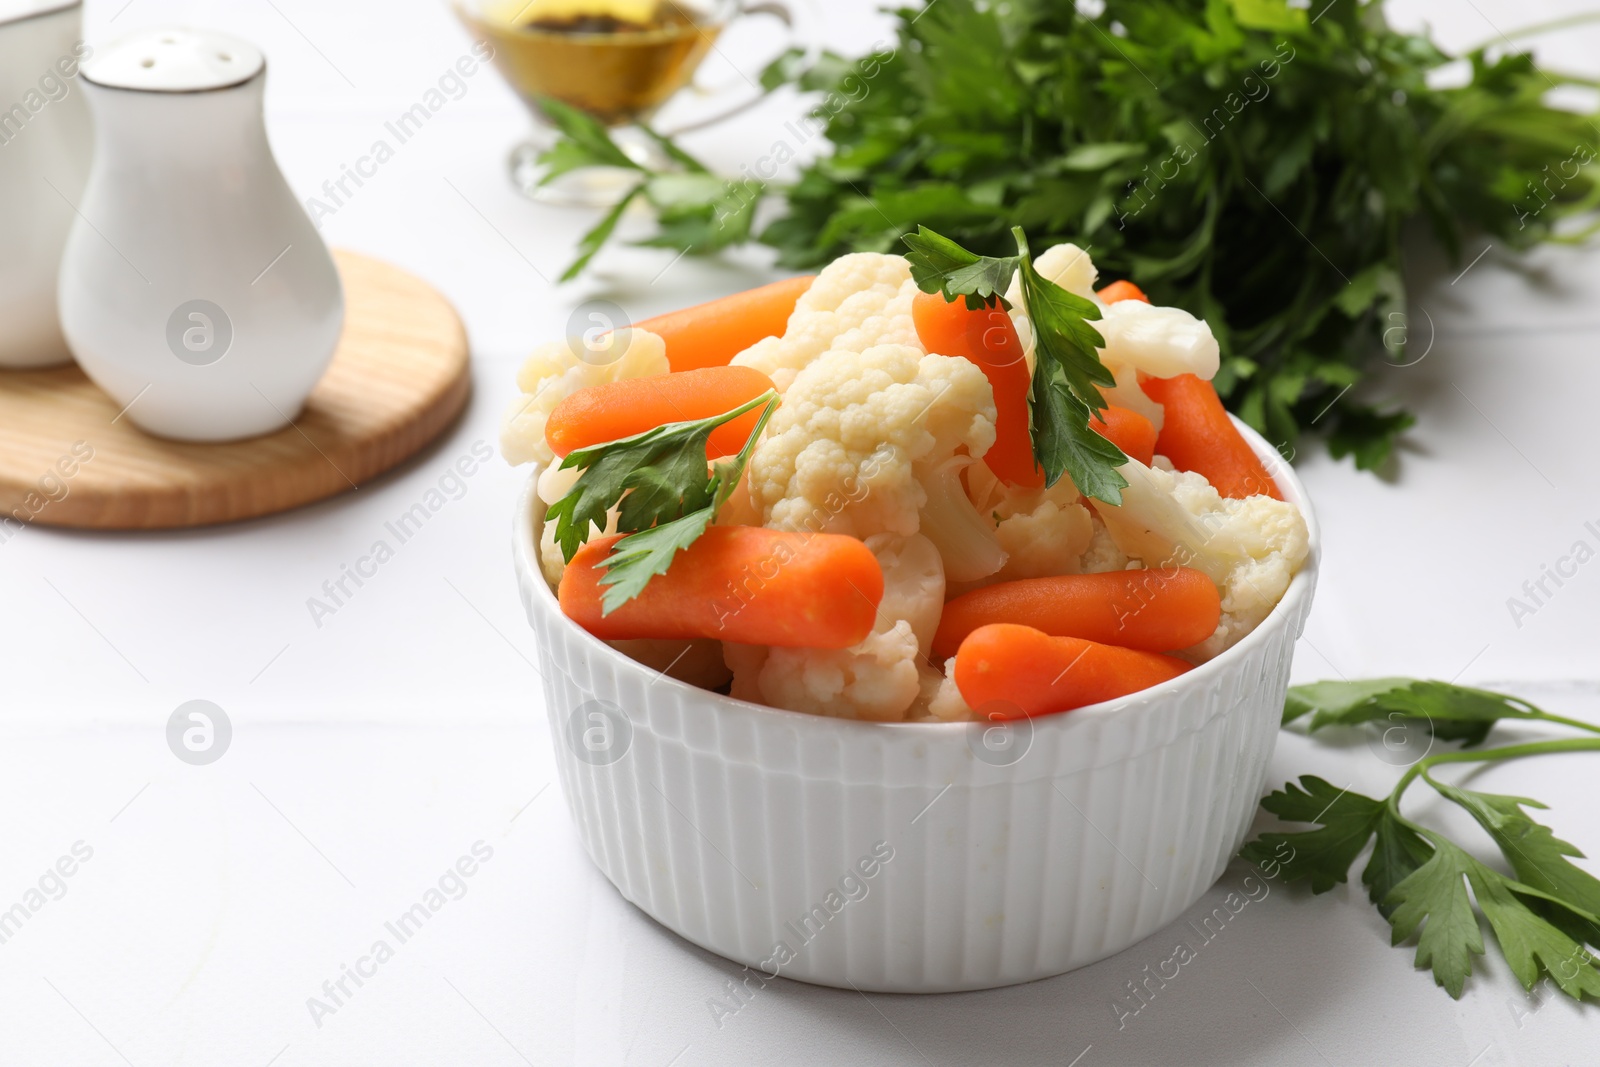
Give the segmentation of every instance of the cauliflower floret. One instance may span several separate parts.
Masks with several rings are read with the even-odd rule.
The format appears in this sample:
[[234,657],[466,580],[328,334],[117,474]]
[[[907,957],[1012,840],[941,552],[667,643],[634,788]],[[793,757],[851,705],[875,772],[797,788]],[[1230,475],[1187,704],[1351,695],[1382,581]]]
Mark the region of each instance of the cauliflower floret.
[[1263,495],[1239,499],[1223,499],[1201,474],[1190,472],[1167,472],[1132,461],[1119,469],[1131,484],[1123,491],[1123,506],[1096,505],[1119,549],[1151,566],[1187,566],[1204,572],[1216,582],[1222,597],[1222,618],[1214,635],[1185,653],[1195,662],[1203,662],[1226,650],[1261,623],[1281,599],[1309,552],[1309,534],[1304,516],[1296,505]]
[[1102,396],[1108,404],[1125,408],[1145,417],[1159,433],[1164,425],[1164,407],[1149,397],[1138,384],[1138,369],[1129,365],[1107,366],[1112,371],[1116,382],[1114,388],[1102,389]]
[[[538,554],[542,575],[553,590],[558,588],[567,561],[555,539],[556,523],[552,521],[543,524],[538,547]],[[564,497],[572,488],[583,472],[578,469],[561,470],[553,461],[540,471],[536,487],[537,496],[548,507]],[[605,527],[597,536],[615,533],[619,509],[613,508],[607,512]]]
[[1219,346],[1208,324],[1180,308],[1152,305],[1136,300],[1123,300],[1104,307],[1102,319],[1093,324],[1106,342],[1100,353],[1103,361],[1109,368],[1131,367],[1156,377],[1170,377],[1189,372],[1209,381],[1219,370]]
[[542,575],[552,590],[558,589],[563,575],[566,563],[560,547],[555,540],[555,523],[546,521],[543,525],[538,550],[538,556]]
[[885,589],[878,611],[880,626],[886,620],[907,622],[916,638],[920,655],[926,657],[939,624],[945,599],[946,583],[942,559],[934,543],[922,534],[906,537],[890,534],[878,534],[866,539],[865,543],[878,560],[884,575]]
[[[539,562],[542,575],[553,590],[557,590],[566,566],[566,561],[561,548],[555,538],[556,524],[553,520],[543,523],[539,543]],[[604,528],[595,533],[594,537],[608,536],[618,532],[619,507],[613,507],[607,511]],[[544,480],[541,476],[541,498],[547,505],[559,499],[562,493],[547,497],[543,491]]]
[[799,372],[828,350],[837,349],[861,352],[878,345],[903,345],[923,351],[911,314],[912,301],[918,291],[905,257],[873,253],[846,254],[825,268],[800,298],[782,337],[766,338],[733,358],[732,364],[752,367],[768,375],[782,394],[787,392]]
[[1089,544],[1080,560],[1079,573],[1089,574],[1110,572],[1128,569],[1130,562],[1128,555],[1120,548],[1106,524],[1091,507],[1092,530]]
[[[583,472],[578,469],[561,470],[553,461],[541,470],[536,487],[537,496],[548,507],[564,497],[573,487]],[[542,530],[539,545],[539,557],[541,572],[552,589],[557,589],[566,564],[565,557],[555,539],[556,523],[546,521]],[[615,533],[619,509],[613,508],[607,512],[605,528],[600,534]]]
[[[1092,300],[1101,308],[1103,318],[1092,324],[1106,341],[1101,351],[1102,362],[1118,376],[1117,398],[1111,401],[1151,417],[1149,402],[1139,390],[1130,369],[1164,378],[1188,372],[1209,380],[1219,369],[1219,346],[1208,324],[1180,308],[1153,305],[1137,300],[1126,300],[1107,305],[1099,301],[1093,289],[1099,273],[1086,252],[1072,243],[1053,246],[1035,260],[1035,267],[1042,277],[1081,297]],[[1013,309],[1013,317],[1031,368],[1035,357],[1035,339],[1023,297],[1020,271],[1013,279],[1006,296]],[[1159,415],[1151,420],[1160,428]]]
[[[1050,247],[1034,260],[1034,267],[1042,277],[1075,294],[1099,303],[1093,288],[1099,272],[1086,252],[1070,242]],[[1023,296],[1020,270],[1013,278],[1005,296],[1011,307],[1011,315],[1024,351],[1027,366],[1031,374],[1036,364],[1036,340]]]
[[523,395],[514,400],[503,421],[501,445],[503,455],[513,466],[534,461],[549,465],[555,459],[545,439],[545,425],[550,414],[560,401],[582,388],[619,380],[669,373],[665,342],[656,334],[636,328],[622,328],[592,341],[578,337],[547,343],[536,348],[518,373],[517,384]]
[[750,497],[769,528],[850,534],[863,538],[875,533],[927,534],[940,549],[948,576],[963,582],[998,570],[1005,560],[992,524],[974,510],[959,482],[962,466],[981,456],[993,445],[995,412],[990,385],[981,370],[965,359],[934,355],[904,345],[884,345],[858,353],[840,348],[827,352],[798,373],[750,463]]
[[990,516],[995,523],[998,540],[1008,559],[1001,569],[984,580],[953,586],[953,596],[997,582],[1084,572],[1084,557],[1094,541],[1096,520],[1069,478],[1062,477],[1054,486],[1037,488],[1010,487],[1000,482],[984,464],[975,464],[966,471],[969,496],[977,512]]
[[945,561],[947,576],[951,582],[964,583],[983,579],[1002,572],[1009,558],[993,518],[974,508],[961,482],[962,470],[987,469],[983,463],[966,455],[956,455],[936,465],[917,464],[914,470],[927,495],[920,514],[920,528],[938,547]]
[[751,673],[756,673],[756,690],[765,703],[789,709],[846,718],[900,721],[922,693],[924,677],[932,672],[925,660],[944,605],[945,584],[939,551],[927,537],[878,534],[865,540],[883,568],[885,586],[875,629],[864,641],[843,650],[772,648],[763,659],[739,651],[726,656],[735,673],[734,695],[747,694]]
[[940,671],[925,663],[919,663],[919,691],[917,697],[905,715],[905,722],[935,722],[942,721],[931,709],[934,701],[938,699],[945,682],[945,677]]
[[927,713],[936,721],[964,721],[973,720],[977,717],[960,692],[954,680],[955,656],[946,661],[944,674],[936,675],[932,693],[926,705]]
[[845,650],[771,649],[759,674],[759,689],[767,705],[840,718],[899,721],[920,693],[916,637],[907,621],[901,620],[884,632],[875,632],[863,641]]
[[1088,509],[1081,503],[1070,479],[1063,478],[1049,489],[1014,490],[994,509],[999,521],[997,534],[1009,560],[994,580],[1003,581],[1075,573],[1079,571],[1084,553],[1089,549],[1093,534],[1093,524]]
[[552,459],[549,464],[541,469],[536,486],[538,498],[547,505],[556,503],[571,491],[583,473],[579,468],[564,469]]
[[[1087,252],[1071,242],[1053,246],[1034,259],[1034,267],[1041,277],[1083,298],[1094,300],[1098,271]],[[1015,307],[1023,307],[1021,276],[1019,272],[1013,279],[1006,295],[1007,300]]]

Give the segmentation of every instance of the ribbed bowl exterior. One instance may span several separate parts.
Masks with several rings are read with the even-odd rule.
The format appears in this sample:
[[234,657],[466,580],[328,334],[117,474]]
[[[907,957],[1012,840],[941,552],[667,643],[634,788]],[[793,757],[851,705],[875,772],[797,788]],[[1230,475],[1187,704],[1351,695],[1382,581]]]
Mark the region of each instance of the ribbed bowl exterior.
[[[681,684],[619,654],[568,621],[538,571],[535,550],[543,510],[529,481],[516,522],[516,560],[522,596],[539,641],[540,668],[563,791],[585,849],[626,898],[684,938],[753,969],[747,984],[773,974],[820,984],[887,992],[944,992],[1007,985],[1059,974],[1112,955],[1172,922],[1219,878],[1249,829],[1279,725],[1294,645],[1311,606],[1319,553],[1313,516],[1311,557],[1272,616],[1235,648],[1178,679],[1129,698],[1002,728],[984,724],[877,724],[838,720],[761,707]],[[1307,507],[1291,472],[1277,472],[1286,495]]]

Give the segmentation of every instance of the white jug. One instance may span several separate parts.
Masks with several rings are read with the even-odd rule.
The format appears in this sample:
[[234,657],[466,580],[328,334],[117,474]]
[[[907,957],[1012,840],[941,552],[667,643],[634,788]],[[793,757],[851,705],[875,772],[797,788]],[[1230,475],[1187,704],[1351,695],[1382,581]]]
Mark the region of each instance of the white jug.
[[57,271],[89,169],[92,140],[90,117],[77,76],[80,61],[91,52],[81,39],[81,0],[0,0],[0,368],[42,367],[67,362],[71,358],[59,324],[56,302]]
[[343,293],[333,260],[275,163],[266,135],[262,106],[266,63],[260,51],[244,41],[209,31],[171,29],[140,32],[100,48],[83,69],[84,88],[96,120],[95,161],[60,271],[60,305],[65,335],[82,368],[141,428],[160,436],[193,441],[227,441],[273,432],[294,420],[333,355],[343,323]]

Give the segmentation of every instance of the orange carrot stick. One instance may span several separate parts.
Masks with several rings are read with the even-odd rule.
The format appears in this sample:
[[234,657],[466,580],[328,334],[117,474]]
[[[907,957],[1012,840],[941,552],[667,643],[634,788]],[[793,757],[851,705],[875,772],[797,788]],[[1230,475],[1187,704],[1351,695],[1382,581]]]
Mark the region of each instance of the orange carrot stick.
[[799,299],[815,280],[815,276],[802,276],[784,280],[684,309],[668,313],[634,324],[638,328],[655,333],[665,340],[669,364],[673,372],[727,365],[734,356],[764,338],[782,335]]
[[1152,462],[1157,440],[1157,432],[1153,424],[1146,418],[1133,410],[1109,404],[1099,415],[1091,416],[1090,423],[1091,428],[1117,446],[1127,455],[1138,460],[1148,466]]
[[1180,470],[1201,473],[1223,497],[1240,498],[1262,494],[1281,500],[1281,493],[1250,445],[1246,442],[1229,417],[1211,383],[1190,373],[1170,378],[1141,377],[1141,386],[1146,395],[1164,406],[1164,423],[1156,442],[1156,451],[1169,459]]
[[1131,694],[1174,678],[1192,669],[1189,663],[1156,653],[1126,649],[1070,637],[1052,637],[1034,628],[1012,624],[995,624],[982,627],[965,638],[956,657],[954,680],[968,705],[985,717],[996,719],[1021,718],[1066,711]]
[[991,384],[996,408],[996,442],[983,457],[992,472],[1007,484],[1036,488],[1044,485],[1044,474],[1035,461],[1030,432],[1029,393],[1031,382],[1024,351],[1009,314],[996,303],[977,311],[968,309],[963,299],[948,303],[940,293],[919,292],[912,303],[913,318],[919,339],[930,353],[966,358],[982,369]]
[[750,526],[710,526],[701,537],[677,555],[666,572],[653,578],[640,595],[604,616],[602,609],[604,562],[620,536],[601,537],[585,544],[567,566],[558,589],[563,613],[595,636],[605,639],[714,639],[773,647],[844,648],[864,640],[871,633],[884,590],[883,574],[877,559],[861,540],[844,535],[785,532]]
[[[546,422],[546,440],[556,456],[564,457],[572,451],[638,434],[670,422],[700,420],[727,412],[775,388],[768,377],[754,368],[727,366],[615,381],[579,389],[558,403]],[[709,438],[707,455],[711,460],[739,453],[753,431],[766,405],[762,405],[715,429]]]
[[971,633],[987,625],[1005,622],[1031,627],[1052,636],[1071,637],[1128,648],[1158,652],[1188,648],[1213,635],[1221,617],[1220,595],[1211,578],[1190,568],[1167,568],[1034,578],[999,583],[970,592],[946,602],[931,649],[938,658],[954,655]]
[[1111,283],[1096,292],[1096,296],[1105,304],[1111,304],[1127,300],[1136,300],[1147,304],[1151,303],[1147,295],[1133,282],[1126,280],[1120,280]]

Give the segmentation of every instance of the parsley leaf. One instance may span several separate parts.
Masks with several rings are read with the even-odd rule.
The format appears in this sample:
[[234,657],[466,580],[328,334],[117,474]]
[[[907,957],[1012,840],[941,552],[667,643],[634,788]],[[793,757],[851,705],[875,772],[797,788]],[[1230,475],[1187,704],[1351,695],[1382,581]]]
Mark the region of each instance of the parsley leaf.
[[765,192],[764,183],[752,180],[725,180],[705,174],[661,175],[645,184],[648,198],[657,211],[659,226],[656,235],[636,243],[640,246],[680,249],[694,255],[705,255],[749,240],[756,210]]
[[1292,687],[1288,690],[1281,724],[1285,725],[1313,712],[1312,731],[1333,723],[1349,724],[1368,721],[1380,714],[1361,715],[1367,704],[1392,691],[1402,689],[1410,684],[1410,679],[1396,677],[1340,682],[1327,681]]
[[1046,485],[1054,485],[1066,471],[1081,493],[1112,505],[1121,505],[1121,490],[1129,483],[1115,468],[1129,461],[1118,447],[1090,427],[1090,418],[1106,406],[1098,386],[1112,387],[1116,380],[1097,355],[1105,340],[1089,323],[1102,317],[1097,305],[1043,278],[1033,266],[1025,235],[1019,227],[1012,231],[1019,246],[1023,296],[1036,339],[1036,360],[1032,393],[1035,457],[1045,472]]
[[1106,406],[1096,386],[1113,387],[1116,380],[1099,358],[1098,351],[1106,342],[1090,323],[1103,316],[1095,303],[1043,278],[1035,269],[1021,230],[1015,232],[1020,247],[1024,300],[1036,336],[1039,351],[1062,369],[1074,394],[1097,413]]
[[[1286,725],[1310,713],[1315,713],[1313,722],[1320,726],[1325,716],[1325,722],[1340,722],[1366,702],[1409,685],[1412,680],[1401,676],[1351,681],[1325,681],[1291,687],[1287,693],[1281,724]],[[1359,722],[1367,719],[1354,719]]]
[[1286,724],[1311,712],[1309,728],[1312,732],[1334,725],[1347,726],[1381,720],[1392,722],[1398,720],[1426,724],[1436,737],[1473,746],[1482,742],[1497,721],[1510,718],[1527,719],[1544,717],[1545,713],[1514,696],[1445,683],[1398,678],[1386,678],[1353,682],[1322,682],[1292,688],[1289,692],[1283,720]]
[[1262,865],[1278,860],[1288,880],[1308,879],[1313,893],[1324,893],[1347,880],[1349,869],[1372,837],[1384,807],[1383,802],[1335,786],[1320,777],[1307,775],[1262,799],[1262,807],[1285,821],[1317,824],[1319,829],[1294,833],[1265,833],[1245,846],[1240,855],[1247,860]]
[[1361,876],[1371,899],[1387,917],[1393,909],[1385,903],[1393,887],[1421,866],[1433,852],[1411,826],[1390,811],[1385,802],[1335,787],[1320,777],[1307,775],[1262,799],[1262,807],[1285,821],[1311,823],[1319,829],[1290,833],[1265,833],[1245,846],[1240,856],[1263,867],[1276,859],[1288,881],[1308,880],[1313,893],[1324,893],[1347,881],[1349,869],[1371,840],[1375,848]]
[[[1574,846],[1555,837],[1552,831],[1526,814],[1524,807],[1544,809],[1545,805],[1532,799],[1477,792],[1439,782],[1429,776],[1428,783],[1443,796],[1465,809],[1493,839],[1519,879],[1530,886],[1558,897],[1576,917],[1579,911],[1600,915],[1600,880],[1570,862],[1568,857],[1583,858],[1583,853]],[[1586,940],[1600,944],[1600,926],[1582,917],[1576,928]]]
[[1383,413],[1370,406],[1336,404],[1334,425],[1328,436],[1329,454],[1337,460],[1352,455],[1358,470],[1377,471],[1390,457],[1401,434],[1415,425],[1416,418],[1405,410]]
[[[1264,867],[1274,865],[1292,880],[1307,879],[1316,894],[1347,880],[1349,869],[1371,842],[1372,852],[1362,875],[1369,897],[1391,924],[1394,945],[1417,937],[1416,966],[1431,969],[1436,982],[1454,997],[1462,995],[1474,958],[1486,951],[1478,919],[1481,913],[1512,972],[1528,990],[1546,975],[1568,996],[1600,998],[1600,971],[1590,946],[1600,947],[1600,880],[1570,861],[1583,853],[1529,816],[1527,809],[1545,807],[1532,799],[1479,792],[1436,780],[1430,770],[1444,763],[1499,761],[1560,752],[1600,751],[1600,739],[1591,736],[1431,754],[1409,768],[1384,801],[1336,789],[1323,779],[1308,775],[1263,799],[1263,808],[1287,821],[1313,824],[1312,831],[1264,833],[1246,845],[1240,855]],[[1331,725],[1355,726],[1395,717],[1428,722],[1438,737],[1477,745],[1499,720],[1538,721],[1600,734],[1600,726],[1551,714],[1513,696],[1436,682],[1386,678],[1351,682],[1323,682],[1290,690],[1284,722],[1310,714],[1312,731]],[[1418,777],[1469,813],[1498,846],[1516,876],[1508,877],[1483,864],[1460,845],[1402,815],[1399,806],[1407,787]]]
[[1398,945],[1421,929],[1415,961],[1419,968],[1431,965],[1436,982],[1457,999],[1462,993],[1466,977],[1471,973],[1471,957],[1485,952],[1477,919],[1467,892],[1465,877],[1481,865],[1457,847],[1438,835],[1428,835],[1436,851],[1423,865],[1398,883],[1387,897],[1397,906],[1389,919],[1392,926],[1392,944]]
[[[688,547],[703,534],[737,486],[756,442],[773,407],[769,405],[741,453],[732,459],[719,462],[713,468],[708,488],[709,499],[693,510],[686,508],[680,517],[624,537],[612,547],[600,585],[607,587],[602,599],[602,613],[606,615],[642,592],[652,578],[667,571],[679,551]],[[625,509],[631,496],[622,501]]]
[[[582,473],[570,491],[547,510],[547,519],[556,521],[555,539],[568,563],[593,532],[605,529],[608,511],[619,503],[630,490],[639,489],[659,503],[656,510],[647,515],[633,508],[626,531],[647,528],[653,520],[668,521],[682,513],[684,502],[692,510],[702,505],[709,494],[709,477],[705,455],[706,444],[715,426],[703,421],[669,423],[633,436],[572,451],[561,464],[562,469],[583,468]],[[659,464],[682,471],[682,456],[699,457],[698,472],[687,482],[668,487],[656,470]]]
[[601,219],[595,226],[580,238],[575,259],[563,272],[559,280],[563,282],[571,280],[580,274],[612,235],[626,210],[646,189],[645,183],[640,183],[625,194]]
[[924,226],[904,238],[914,280],[922,291],[941,294],[949,303],[963,296],[969,309],[976,310],[995,304],[1009,308],[1004,295],[1020,270],[1024,300],[1035,337],[1035,365],[1030,398],[1031,428],[1035,457],[1051,487],[1066,473],[1080,493],[1118,506],[1127,481],[1115,469],[1129,459],[1116,445],[1090,427],[1090,418],[1106,406],[1098,386],[1113,386],[1116,380],[1098,357],[1104,338],[1089,324],[1102,316],[1097,305],[1044,278],[1034,269],[1023,230],[1013,228],[1019,255],[1001,258],[979,256]]
[[702,507],[673,520],[630,535],[618,541],[607,558],[606,572],[599,582],[606,588],[602,598],[602,614],[607,615],[643,591],[652,578],[667,571],[678,552],[686,548],[702,535],[715,517],[715,508]]
[[581,110],[554,98],[543,98],[538,101],[539,110],[563,136],[539,156],[538,163],[545,168],[539,184],[547,184],[575,170],[598,166],[643,170],[640,164],[627,155],[613,140],[603,123]]
[[1000,258],[979,256],[924,226],[919,226],[917,233],[904,235],[903,241],[911,250],[907,255],[913,278],[923,291],[941,293],[949,303],[964,295],[969,310],[980,310],[998,298],[1002,306],[1010,308],[1005,296],[1022,257],[1017,256]]
[[[1477,917],[1466,889],[1469,885],[1515,975],[1529,988],[1548,972],[1567,993],[1600,996],[1600,979],[1581,943],[1539,909],[1553,906],[1587,932],[1595,929],[1592,911],[1575,902],[1563,887],[1580,882],[1585,904],[1600,884],[1563,860],[1577,851],[1542,828],[1522,837],[1546,840],[1527,849],[1517,873],[1567,866],[1569,874],[1539,883],[1519,882],[1498,874],[1437,833],[1419,828],[1394,812],[1386,802],[1336,788],[1321,778],[1308,775],[1263,799],[1263,807],[1287,821],[1314,823],[1318,829],[1295,833],[1265,833],[1247,845],[1240,856],[1261,866],[1276,864],[1287,880],[1308,880],[1313,893],[1324,893],[1347,880],[1349,868],[1373,839],[1377,842],[1362,877],[1372,899],[1391,923],[1393,943],[1397,945],[1420,932],[1416,965],[1432,968],[1437,982],[1458,998],[1472,969],[1472,957],[1485,952]],[[1503,813],[1507,804],[1527,823],[1516,806],[1524,800],[1471,794],[1481,821]],[[1447,797],[1469,793],[1435,783]]]
[[1376,822],[1373,852],[1361,878],[1368,891],[1369,899],[1386,919],[1391,919],[1397,905],[1392,896],[1393,889],[1427,862],[1434,851],[1411,823],[1398,815],[1386,805]]
[[[1554,923],[1537,913],[1531,905],[1552,901],[1549,896],[1513,881],[1472,859],[1467,875],[1476,899],[1512,971],[1526,989],[1531,989],[1543,974],[1549,976],[1563,992],[1577,1000],[1584,995],[1600,1000],[1600,971],[1595,968],[1595,957],[1582,942],[1568,935]],[[1585,919],[1593,925],[1593,915]]]
[[1065,471],[1082,494],[1116,506],[1121,504],[1120,490],[1129,483],[1114,469],[1128,460],[1116,445],[1089,427],[1089,408],[1073,394],[1060,367],[1042,357],[1036,366],[1032,400],[1032,417],[1035,458],[1044,471],[1047,485],[1054,485]]
[[[1467,891],[1469,885],[1514,975],[1528,990],[1546,973],[1569,995],[1600,998],[1600,974],[1589,951],[1531,908],[1528,901],[1546,901],[1570,907],[1555,897],[1492,870],[1438,833],[1422,829],[1421,833],[1435,849],[1433,857],[1394,888],[1388,899],[1397,905],[1391,918],[1393,943],[1398,945],[1421,930],[1416,958],[1417,967],[1431,967],[1437,983],[1458,999],[1472,968],[1472,956],[1485,952],[1477,917]],[[1593,914],[1582,917],[1594,922]]]
[[[560,469],[582,468],[581,475],[568,493],[547,509],[546,521],[555,521],[555,539],[568,563],[595,532],[605,530],[610,509],[617,508],[617,530],[628,535],[617,542],[607,558],[602,607],[605,615],[640,594],[652,578],[667,571],[677,553],[699,539],[738,484],[756,444],[777,405],[777,393],[773,389],[725,413],[703,419],[668,423],[626,438],[571,451]],[[760,406],[764,410],[739,455],[710,465],[707,456],[708,439],[717,428]]]

